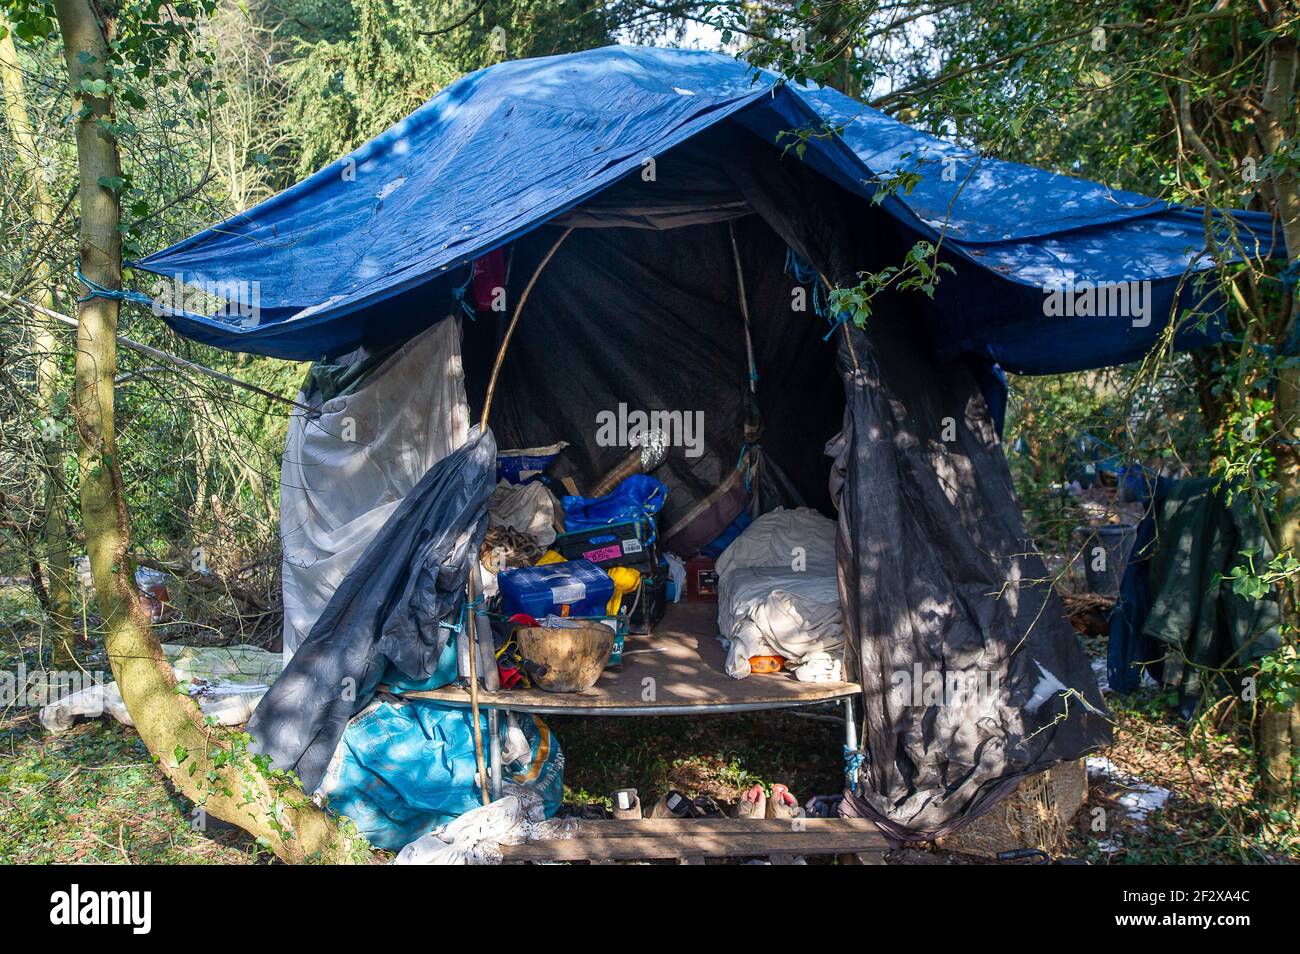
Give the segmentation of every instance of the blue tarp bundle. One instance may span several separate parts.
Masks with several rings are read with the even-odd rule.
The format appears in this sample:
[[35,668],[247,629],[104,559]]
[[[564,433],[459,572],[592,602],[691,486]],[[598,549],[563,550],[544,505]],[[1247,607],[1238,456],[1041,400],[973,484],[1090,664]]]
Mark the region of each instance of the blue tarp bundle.
[[[1186,270],[1206,267],[1203,215],[1150,198],[1012,163],[986,159],[897,122],[833,90],[793,87],[723,54],[618,45],[569,55],[503,63],[462,78],[386,132],[284,192],[137,264],[143,269],[210,288],[257,287],[257,317],[228,320],[178,312],[167,320],[187,337],[228,349],[301,360],[340,354],[381,333],[384,324],[413,331],[443,317],[401,293],[464,273],[462,265],[545,224],[712,125],[732,121],[772,143],[794,131],[843,126],[843,135],[809,137],[802,159],[848,191],[867,197],[897,171],[919,171],[922,178],[909,195],[889,194],[880,207],[917,237],[934,239],[940,232],[959,273],[940,284],[930,331],[941,357],[968,353],[1016,372],[1045,373],[1101,366],[1136,359],[1157,340]],[[1049,317],[1044,314],[1044,286],[1151,281],[1148,323],[1135,325],[1129,317]],[[1277,252],[1267,215],[1238,212],[1235,220],[1248,252]],[[1190,327],[1179,338],[1184,347],[1206,342],[1206,335]],[[1200,296],[1184,287],[1184,304]]]
[[648,541],[653,542],[655,533],[654,517],[661,511],[667,496],[667,489],[662,482],[646,474],[634,474],[625,479],[611,492],[601,497],[595,498],[572,495],[562,498],[566,530],[571,532],[629,522],[648,523]]
[[[371,844],[393,851],[482,804],[475,782],[476,762],[473,741],[473,721],[470,710],[417,700],[384,699],[350,722],[319,791],[329,807],[350,817]],[[506,780],[532,790],[541,800],[548,816],[556,813],[562,800],[564,759],[559,744],[542,721],[523,713],[514,716],[531,749],[530,755],[507,767]],[[488,738],[487,714],[480,716],[482,736]]]

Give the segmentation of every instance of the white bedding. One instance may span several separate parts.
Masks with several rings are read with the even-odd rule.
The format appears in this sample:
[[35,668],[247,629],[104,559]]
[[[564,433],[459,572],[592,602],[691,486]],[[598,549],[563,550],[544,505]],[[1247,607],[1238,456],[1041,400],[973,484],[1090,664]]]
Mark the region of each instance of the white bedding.
[[[729,644],[725,668],[732,678],[744,678],[750,674],[749,656],[778,655],[787,658],[787,668],[795,668],[816,654],[828,654],[838,661],[845,637],[837,583],[835,549],[836,524],[812,509],[794,510],[779,509],[759,517],[719,557],[716,568],[719,576],[719,630]],[[832,672],[823,656],[817,656],[817,673]]]

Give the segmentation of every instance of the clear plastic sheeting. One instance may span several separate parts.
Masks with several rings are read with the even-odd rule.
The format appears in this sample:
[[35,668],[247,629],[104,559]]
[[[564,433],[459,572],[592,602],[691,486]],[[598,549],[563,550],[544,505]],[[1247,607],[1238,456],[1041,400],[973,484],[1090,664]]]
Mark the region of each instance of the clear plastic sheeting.
[[[370,373],[358,389],[320,404],[318,417],[296,412],[291,420],[281,469],[281,536],[283,548],[284,650],[286,662],[302,643],[340,583],[399,504],[433,465],[467,441],[469,421],[461,356],[459,320],[445,320],[411,340]],[[298,401],[315,404],[311,395],[300,395]]]
[[[270,685],[280,673],[282,662],[279,655],[256,647],[240,645],[228,647],[199,647],[164,644],[162,648],[173,668],[177,681],[198,703],[202,712],[222,725],[237,725],[246,723]],[[107,714],[124,725],[134,726],[115,681],[104,683],[91,685],[54,701],[40,710],[40,721],[47,731],[58,733],[70,730],[78,717],[97,718]]]
[[546,819],[542,813],[542,803],[534,794],[520,791],[469,811],[455,820],[406,845],[392,863],[399,865],[493,865],[502,863],[501,846],[518,845],[531,840],[552,840],[572,837],[577,829],[577,819]]

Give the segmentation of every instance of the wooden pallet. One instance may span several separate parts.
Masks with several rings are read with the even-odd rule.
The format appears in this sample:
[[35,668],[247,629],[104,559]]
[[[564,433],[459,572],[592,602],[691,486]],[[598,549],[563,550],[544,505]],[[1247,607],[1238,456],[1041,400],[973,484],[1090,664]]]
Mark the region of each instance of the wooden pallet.
[[868,820],[840,818],[763,819],[753,820],[721,818],[697,819],[664,819],[648,818],[628,820],[578,820],[575,837],[501,847],[504,863],[645,860],[675,859],[692,864],[710,857],[765,857],[788,861],[799,855],[845,855],[855,863],[878,864],[889,845],[876,827]]

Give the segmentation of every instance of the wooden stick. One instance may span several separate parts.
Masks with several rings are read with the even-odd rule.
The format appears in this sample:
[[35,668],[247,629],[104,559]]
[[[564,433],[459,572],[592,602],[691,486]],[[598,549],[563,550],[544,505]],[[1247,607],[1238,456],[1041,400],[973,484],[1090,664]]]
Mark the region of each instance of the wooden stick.
[[570,225],[559,237],[538,265],[526,286],[522,294],[497,354],[489,382],[480,423],[480,432],[486,431],[493,397],[503,363],[506,351],[514,332],[523,308],[542,271],[574,228]]
[[[117,340],[123,347],[151,357],[256,393],[271,400],[286,404],[314,416],[318,413],[316,409],[244,381],[125,337],[118,334]],[[0,290],[0,300],[25,307],[31,311],[59,322],[73,329],[78,327],[78,320]]]
[[478,688],[478,643],[476,629],[476,621],[477,611],[473,604],[477,596],[478,585],[479,558],[477,553],[473,553],[467,584],[466,624],[468,628],[469,656],[469,686],[473,726],[472,728],[477,772],[480,781],[481,799],[483,806],[490,803],[489,783],[485,760],[481,727]]
[[734,219],[728,222],[731,243],[737,278],[740,308],[744,323],[745,339],[748,360],[749,386],[752,394],[756,394],[755,365],[754,351],[750,329],[750,318],[747,305],[747,297],[743,274],[734,227]]

